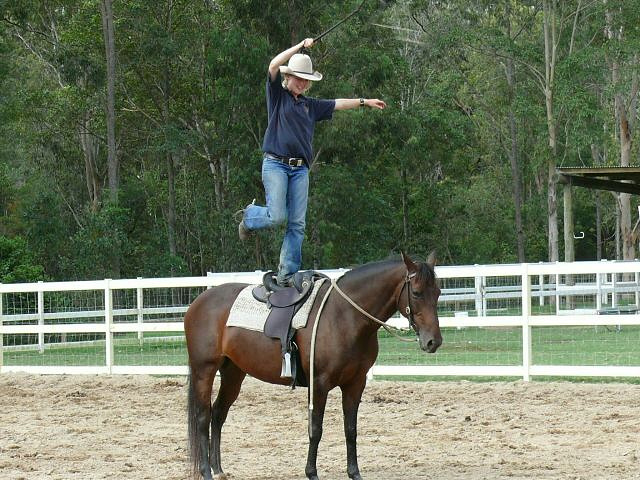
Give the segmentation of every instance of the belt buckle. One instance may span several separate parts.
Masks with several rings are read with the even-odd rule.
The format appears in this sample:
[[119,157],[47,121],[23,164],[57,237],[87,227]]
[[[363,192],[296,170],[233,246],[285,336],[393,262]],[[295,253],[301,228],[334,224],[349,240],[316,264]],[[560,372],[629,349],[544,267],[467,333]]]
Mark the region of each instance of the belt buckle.
[[288,165],[292,167],[298,167],[302,166],[302,160],[301,158],[297,158],[293,157],[288,159]]

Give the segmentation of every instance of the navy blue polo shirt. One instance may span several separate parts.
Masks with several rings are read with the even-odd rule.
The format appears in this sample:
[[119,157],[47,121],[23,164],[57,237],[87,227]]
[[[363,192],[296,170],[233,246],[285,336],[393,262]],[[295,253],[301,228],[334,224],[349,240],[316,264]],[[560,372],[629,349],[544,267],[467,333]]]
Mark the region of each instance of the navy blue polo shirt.
[[280,71],[272,82],[267,74],[266,92],[268,119],[268,123],[263,142],[262,151],[286,157],[303,157],[310,164],[313,157],[312,141],[316,122],[331,119],[335,108],[335,100],[318,99],[299,95],[297,101],[292,94],[283,88]]

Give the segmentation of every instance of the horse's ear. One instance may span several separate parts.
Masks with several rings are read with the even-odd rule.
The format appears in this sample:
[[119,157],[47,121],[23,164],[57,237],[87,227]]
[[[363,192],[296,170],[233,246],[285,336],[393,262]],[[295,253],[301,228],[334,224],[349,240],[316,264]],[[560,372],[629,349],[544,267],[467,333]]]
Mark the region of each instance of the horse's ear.
[[429,255],[426,262],[432,269],[436,266],[437,262],[437,257],[436,252],[434,249]]
[[402,250],[401,255],[403,260],[406,266],[409,273],[413,273],[417,271],[417,267],[416,265],[410,257],[403,251]]

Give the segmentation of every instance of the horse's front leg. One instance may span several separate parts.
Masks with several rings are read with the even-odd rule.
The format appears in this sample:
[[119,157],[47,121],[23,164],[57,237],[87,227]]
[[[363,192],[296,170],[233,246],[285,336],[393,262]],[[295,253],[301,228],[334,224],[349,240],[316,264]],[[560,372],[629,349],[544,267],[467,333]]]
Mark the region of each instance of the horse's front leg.
[[323,420],[327,397],[327,392],[325,388],[320,388],[316,386],[314,390],[313,410],[310,413],[309,436],[309,446],[306,466],[305,471],[307,478],[311,480],[319,480],[317,472],[317,458],[318,446],[322,436],[323,430]]
[[351,384],[341,387],[345,437],[347,450],[347,472],[350,479],[355,480],[362,480],[359,470],[357,455],[357,448],[356,444],[357,438],[357,414],[363,391],[366,384],[366,376],[361,377],[363,378]]

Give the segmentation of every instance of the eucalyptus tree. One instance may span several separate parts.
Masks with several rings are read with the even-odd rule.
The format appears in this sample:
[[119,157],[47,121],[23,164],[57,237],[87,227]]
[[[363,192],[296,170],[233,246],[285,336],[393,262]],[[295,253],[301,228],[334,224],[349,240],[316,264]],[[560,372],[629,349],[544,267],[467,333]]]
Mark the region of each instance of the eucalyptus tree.
[[[39,219],[55,212],[63,212],[62,216],[56,215],[49,223],[61,226],[61,230],[71,236],[84,228],[89,217],[100,210],[103,200],[103,190],[108,177],[105,152],[104,71],[105,56],[100,25],[100,9],[97,2],[60,1],[56,2],[33,2],[28,0],[3,3],[2,18],[5,35],[10,35],[17,47],[12,54],[20,68],[14,71],[15,81],[16,128],[21,128],[21,134],[15,138],[23,155],[24,184],[21,201],[25,230],[34,232],[26,235],[33,249],[49,258],[48,268],[60,273],[60,258],[75,253],[63,248],[57,238],[39,235]],[[112,243],[110,276],[118,276],[119,247],[116,234]],[[44,214],[27,215],[35,210]]]
[[[559,242],[556,182],[556,166],[565,162],[589,162],[589,146],[601,138],[597,125],[601,117],[597,109],[598,92],[593,86],[602,67],[598,47],[598,27],[593,20],[597,13],[597,2],[525,2],[506,0],[497,2],[435,1],[411,1],[415,19],[428,26],[425,30],[436,32],[427,43],[430,49],[449,39],[449,62],[442,67],[447,71],[461,70],[465,72],[455,89],[454,101],[469,118],[474,128],[469,134],[470,146],[485,168],[475,181],[486,182],[486,188],[492,188],[493,180],[485,177],[487,172],[503,175],[491,159],[508,159],[512,197],[512,205],[501,205],[501,193],[491,199],[495,209],[513,217],[514,229],[506,238],[513,238],[518,260],[524,261],[526,248],[530,259],[557,259]],[[546,222],[547,253],[543,255],[538,246]],[[445,17],[446,30],[437,32],[438,19]],[[545,222],[541,224],[541,213],[546,211]],[[491,222],[483,224],[485,229],[496,224]]]
[[[474,237],[475,252],[469,255],[469,244],[457,248],[458,254],[472,261],[525,260],[525,230],[523,216],[523,188],[522,173],[525,167],[518,142],[521,136],[519,130],[530,102],[524,102],[528,80],[526,75],[515,75],[520,66],[516,61],[519,45],[523,39],[529,40],[532,16],[527,8],[508,1],[499,2],[429,1],[412,1],[411,8],[413,24],[423,32],[420,40],[433,59],[429,60],[441,78],[450,77],[450,82],[438,100],[454,108],[465,121],[458,120],[465,133],[466,154],[459,157],[462,168],[448,171],[458,174],[453,182],[447,184],[463,198],[451,200],[461,209],[460,214],[466,217],[465,223],[469,226],[478,221],[483,228],[470,234],[462,230],[450,240]],[[473,211],[480,199],[471,195],[485,196],[480,189],[468,187],[478,185],[491,192],[490,210]],[[495,212],[495,221],[484,221],[484,212]],[[501,172],[506,161],[510,171],[510,179]],[[510,183],[510,187],[496,185],[497,179]],[[467,187],[457,190],[456,183]],[[510,190],[512,194],[511,200],[505,196]],[[498,177],[489,178],[489,172]],[[509,254],[510,248],[518,254]]]
[[[604,27],[606,42],[607,65],[610,73],[609,94],[612,98],[611,107],[613,123],[616,133],[615,150],[619,152],[619,166],[624,167],[631,166],[634,149],[636,158],[640,159],[640,150],[635,131],[639,113],[638,108],[640,57],[638,53],[640,46],[640,35],[637,27],[640,20],[640,2],[634,0],[628,1],[603,0],[604,10]],[[631,195],[627,193],[618,193],[617,198],[620,215],[620,233],[623,259],[630,260],[635,259],[636,247],[633,237],[631,215]]]
[[397,55],[402,61],[398,63],[391,85],[391,90],[400,110],[395,128],[389,142],[398,161],[402,187],[402,207],[408,203],[410,208],[403,208],[403,231],[407,248],[422,253],[431,244],[441,249],[441,258],[450,261],[462,261],[469,256],[457,241],[458,233],[452,233],[465,223],[464,214],[456,219],[450,209],[451,193],[459,184],[466,184],[471,151],[466,147],[473,137],[472,117],[460,100],[460,93],[464,86],[469,64],[467,54],[459,39],[461,33],[460,20],[452,11],[403,2],[396,4],[392,15],[385,18],[386,24],[378,27],[395,32],[399,46]]
[[[72,0],[53,2],[43,2],[27,0],[21,0],[6,5],[3,11],[3,21],[21,48],[21,56],[41,69],[43,94],[40,99],[48,103],[40,107],[50,109],[60,108],[64,116],[46,118],[60,134],[74,133],[84,159],[84,175],[89,202],[95,212],[101,203],[105,175],[100,150],[105,141],[103,130],[105,122],[102,116],[105,54],[102,45],[99,10],[99,5]],[[117,190],[117,182],[113,168],[109,168],[110,185]]]
[[119,165],[116,144],[116,120],[115,116],[116,100],[116,94],[115,90],[116,82],[116,57],[115,34],[113,7],[113,0],[102,0],[100,5],[105,52],[106,76],[106,83],[107,87],[105,107],[106,117],[107,158],[110,199],[112,203],[117,203],[119,183]]
[[[471,6],[466,2],[459,2],[455,5],[461,19],[459,42],[468,60],[468,74],[459,92],[457,101],[463,111],[467,112],[474,125],[479,154],[487,157],[488,167],[495,168],[507,158],[511,178],[510,185],[512,205],[505,209],[513,219],[514,232],[507,236],[513,238],[517,261],[526,262],[526,243],[523,213],[524,191],[523,175],[529,171],[529,166],[525,163],[528,159],[521,146],[523,139],[522,125],[532,113],[532,106],[529,97],[529,82],[519,61],[519,49],[530,41],[534,16],[529,8],[519,2],[506,0],[497,2],[477,2]],[[493,167],[491,156],[500,162]]]

